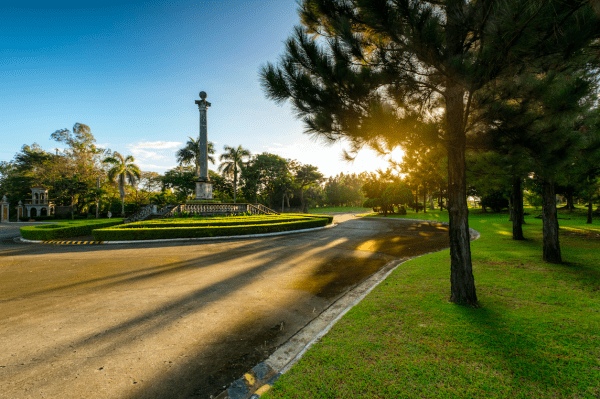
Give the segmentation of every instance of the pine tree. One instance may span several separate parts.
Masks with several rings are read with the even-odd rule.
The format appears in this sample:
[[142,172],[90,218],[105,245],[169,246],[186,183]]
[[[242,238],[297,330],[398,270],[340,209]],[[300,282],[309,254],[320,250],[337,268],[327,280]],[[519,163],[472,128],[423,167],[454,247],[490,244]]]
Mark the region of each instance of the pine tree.
[[415,134],[421,137],[437,137],[445,146],[448,158],[448,189],[450,224],[451,277],[451,302],[476,306],[477,299],[472,271],[465,172],[465,149],[467,133],[472,128],[470,114],[473,94],[504,74],[512,73],[531,59],[559,51],[572,53],[599,31],[596,17],[587,2],[495,0],[468,1],[464,0],[419,1],[411,0],[304,0],[301,4],[300,15],[303,26],[296,28],[278,65],[268,64],[261,69],[262,83],[268,97],[278,102],[290,100],[298,116],[303,119],[307,133],[330,140],[348,139],[356,151],[365,145],[390,148],[404,144]]

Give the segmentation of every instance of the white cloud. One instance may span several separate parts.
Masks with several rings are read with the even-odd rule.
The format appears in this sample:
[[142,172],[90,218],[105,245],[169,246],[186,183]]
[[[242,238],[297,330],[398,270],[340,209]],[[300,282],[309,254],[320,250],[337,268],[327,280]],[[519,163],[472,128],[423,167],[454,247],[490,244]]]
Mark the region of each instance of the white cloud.
[[146,163],[137,163],[136,161],[136,163],[140,169],[149,171],[153,171],[162,170],[164,171],[175,168],[175,166],[165,166],[152,164]]
[[151,142],[148,141],[144,142],[139,142],[136,144],[131,144],[127,146],[131,148],[152,149],[169,149],[176,148],[182,146],[183,142],[163,141],[155,141]]
[[167,158],[166,156],[153,151],[148,151],[138,148],[130,148],[132,155],[136,158],[140,160],[163,160]]
[[176,150],[181,147],[183,143],[172,141],[155,141],[151,142],[147,141],[143,141],[127,145],[129,151],[136,159],[142,163],[147,160],[158,161],[170,160],[174,158]]

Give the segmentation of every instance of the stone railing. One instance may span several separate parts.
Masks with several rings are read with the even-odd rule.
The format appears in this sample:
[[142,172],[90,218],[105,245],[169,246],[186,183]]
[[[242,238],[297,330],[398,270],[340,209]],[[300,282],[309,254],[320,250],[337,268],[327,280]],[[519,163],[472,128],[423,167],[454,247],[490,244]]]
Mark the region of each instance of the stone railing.
[[261,204],[257,204],[255,205],[251,204],[247,204],[258,209],[260,213],[258,214],[273,214],[278,215],[279,213]]
[[239,215],[247,212],[253,215],[268,214],[278,214],[278,213],[265,206],[258,204],[249,204],[245,203],[237,204],[217,204],[181,204],[174,207],[164,214],[162,218],[174,217],[177,213],[185,212],[196,215],[211,216]]
[[172,208],[164,214],[163,214],[161,218],[167,218],[174,217],[176,213],[182,212],[181,211],[181,204],[177,204],[179,205],[171,205],[174,207]]
[[124,223],[130,223],[143,220],[153,213],[154,205],[150,204],[140,210],[132,216],[124,220]]
[[168,204],[159,210],[156,214],[162,217],[171,212],[172,209],[178,206],[179,205]]

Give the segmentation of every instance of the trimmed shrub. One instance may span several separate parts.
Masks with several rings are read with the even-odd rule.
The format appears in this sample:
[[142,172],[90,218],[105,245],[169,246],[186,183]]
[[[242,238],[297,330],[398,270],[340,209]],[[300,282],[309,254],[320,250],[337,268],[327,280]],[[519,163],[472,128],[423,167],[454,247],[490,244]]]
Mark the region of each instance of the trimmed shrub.
[[312,217],[288,222],[274,221],[270,223],[254,223],[230,225],[222,225],[218,226],[212,225],[187,225],[191,227],[164,227],[152,226],[136,227],[130,228],[131,225],[127,225],[110,228],[97,229],[93,231],[94,239],[100,241],[143,240],[181,238],[211,237],[258,234],[305,229],[326,226],[329,222],[329,218],[325,217]]
[[91,235],[93,230],[99,228],[104,228],[122,224],[122,219],[112,219],[108,220],[80,221],[78,222],[74,221],[34,226],[25,226],[20,228],[20,231],[23,238],[31,240],[50,240],[80,236]]

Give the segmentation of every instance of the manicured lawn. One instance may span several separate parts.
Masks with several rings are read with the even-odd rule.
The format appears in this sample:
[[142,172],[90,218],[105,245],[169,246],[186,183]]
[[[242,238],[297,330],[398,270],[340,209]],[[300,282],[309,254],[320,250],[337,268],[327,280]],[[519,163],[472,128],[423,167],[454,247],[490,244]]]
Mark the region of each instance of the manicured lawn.
[[[512,241],[512,226],[506,214],[484,214],[471,209],[469,226],[481,232],[481,238],[471,245],[479,308],[461,307],[448,302],[450,287],[449,251],[445,250],[406,262],[349,313],[317,344],[263,397],[271,398],[600,398],[600,219],[588,226],[580,212],[560,214],[562,256],[565,264],[555,265],[542,262],[542,220],[534,218],[536,210],[528,209],[524,231],[527,241]],[[448,221],[448,213],[433,210],[427,213],[409,214],[404,217]]]
[[372,212],[372,208],[358,207],[321,207],[319,208],[311,208],[307,211],[310,213],[324,213],[345,212]]

